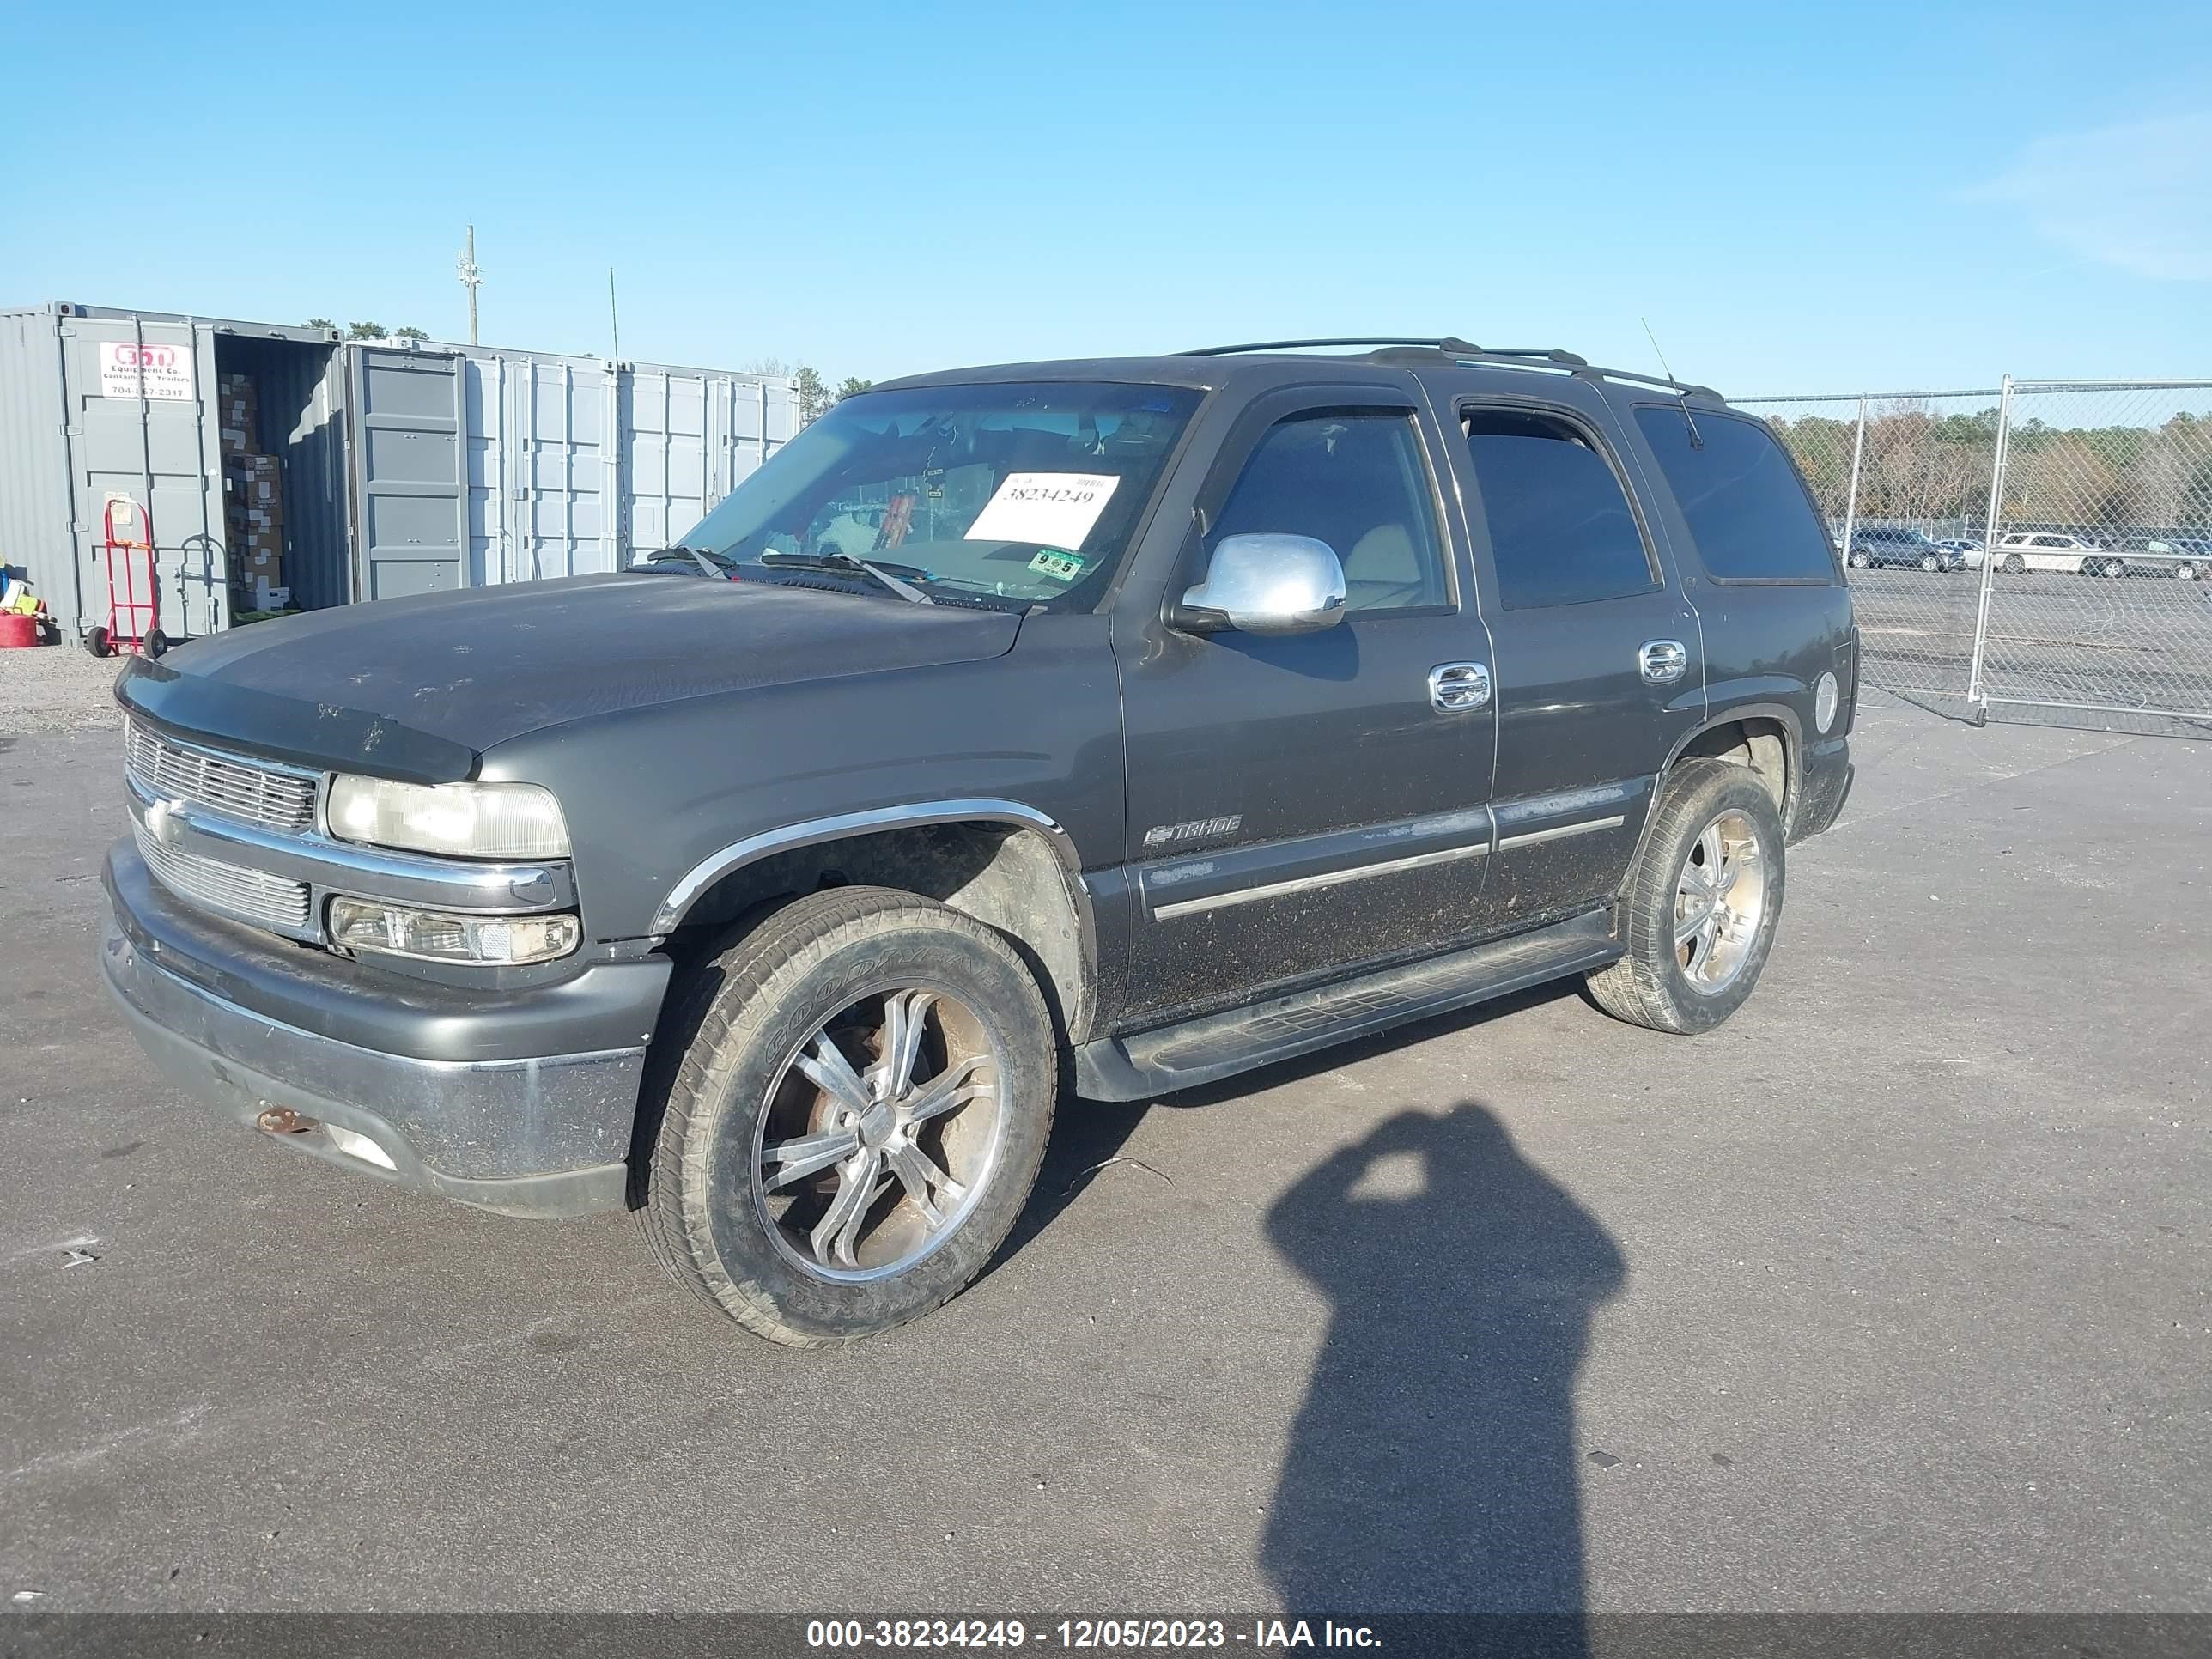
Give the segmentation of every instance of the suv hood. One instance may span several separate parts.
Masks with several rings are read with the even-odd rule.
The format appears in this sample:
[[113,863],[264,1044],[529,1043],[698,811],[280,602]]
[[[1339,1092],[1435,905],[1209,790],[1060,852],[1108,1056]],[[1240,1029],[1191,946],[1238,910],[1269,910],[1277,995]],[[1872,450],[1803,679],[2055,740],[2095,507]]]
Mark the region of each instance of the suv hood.
[[117,686],[123,702],[173,726],[228,738],[275,756],[435,781],[470,775],[479,751],[532,730],[588,716],[748,688],[988,659],[1012,649],[1020,615],[949,605],[917,605],[888,596],[672,575],[611,574],[461,591],[331,609],[234,629],[180,647],[156,664],[134,657]]

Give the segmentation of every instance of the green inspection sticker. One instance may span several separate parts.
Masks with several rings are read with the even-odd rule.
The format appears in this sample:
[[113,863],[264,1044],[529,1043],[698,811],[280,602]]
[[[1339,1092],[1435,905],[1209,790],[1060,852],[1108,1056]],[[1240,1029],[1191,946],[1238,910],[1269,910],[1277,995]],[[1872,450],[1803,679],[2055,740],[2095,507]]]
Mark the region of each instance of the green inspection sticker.
[[1032,571],[1059,581],[1073,581],[1084,574],[1087,562],[1074,554],[1050,548],[1040,550],[1027,567]]

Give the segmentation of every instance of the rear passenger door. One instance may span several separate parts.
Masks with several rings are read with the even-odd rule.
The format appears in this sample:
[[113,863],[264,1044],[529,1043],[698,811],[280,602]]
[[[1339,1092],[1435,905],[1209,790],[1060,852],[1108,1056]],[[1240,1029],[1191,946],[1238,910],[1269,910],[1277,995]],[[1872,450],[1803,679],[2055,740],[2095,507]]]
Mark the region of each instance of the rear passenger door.
[[1663,762],[1704,715],[1704,668],[1698,619],[1668,575],[1653,534],[1626,487],[1619,452],[1601,412],[1529,402],[1468,399],[1458,404],[1456,456],[1493,644],[1498,735],[1492,805],[1498,837],[1483,907],[1493,927],[1531,926],[1586,908],[1615,893],[1632,857]]

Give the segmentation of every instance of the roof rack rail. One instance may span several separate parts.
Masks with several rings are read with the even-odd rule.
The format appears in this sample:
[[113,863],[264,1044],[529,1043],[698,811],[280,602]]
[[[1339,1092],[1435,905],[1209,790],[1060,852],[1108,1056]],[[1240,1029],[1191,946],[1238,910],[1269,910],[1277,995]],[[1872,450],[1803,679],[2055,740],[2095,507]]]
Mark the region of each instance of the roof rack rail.
[[1370,354],[1379,358],[1394,356],[1408,348],[1432,352],[1450,361],[1491,363],[1508,367],[1541,367],[1562,369],[1579,377],[1611,380],[1663,388],[1678,395],[1702,395],[1725,403],[1722,394],[1710,386],[1638,373],[1594,365],[1577,354],[1558,348],[1484,348],[1458,337],[1352,337],[1264,341],[1189,349],[1172,355],[1206,357],[1288,349],[1333,347],[1380,348]]
[[1362,347],[1413,346],[1425,347],[1451,355],[1479,354],[1483,349],[1455,337],[1339,337],[1271,340],[1187,349],[1171,355],[1192,356],[1215,356],[1295,349],[1358,346]]

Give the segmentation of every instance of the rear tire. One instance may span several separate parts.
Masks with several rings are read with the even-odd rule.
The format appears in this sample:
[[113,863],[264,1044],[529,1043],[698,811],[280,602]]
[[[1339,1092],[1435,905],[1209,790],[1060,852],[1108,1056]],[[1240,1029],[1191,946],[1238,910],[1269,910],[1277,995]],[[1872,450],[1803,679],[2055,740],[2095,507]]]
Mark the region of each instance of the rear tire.
[[1850,563],[1853,568],[1865,569],[1871,568],[1874,562],[1870,555],[1863,551],[1856,551],[1850,556]]
[[2197,580],[2199,574],[2198,568],[2193,563],[2185,562],[2177,566],[2175,573],[2177,580],[2186,582]]
[[665,1104],[649,1155],[644,1228],[665,1271],[708,1304],[767,1340],[799,1348],[838,1345],[884,1332],[935,1309],[966,1287],[1003,1243],[1030,1192],[1048,1135],[1058,1080],[1055,1029],[1035,979],[1004,938],[971,917],[902,891],[854,886],[805,896],[775,911],[693,974],[656,1036]]
[[1601,1009],[1624,1021],[1669,1034],[1692,1035],[1718,1026],[1750,995],[1770,951],[1782,908],[1785,878],[1783,830],[1775,801],[1749,768],[1723,761],[1692,758],[1674,768],[1620,904],[1617,921],[1626,952],[1617,962],[1588,975],[1589,993]]
[[1931,574],[1940,573],[1943,567],[1943,562],[1938,556],[1932,554],[1923,555],[1919,563],[1923,571]]
[[2007,556],[2002,567],[2007,574],[2018,575],[2025,574],[2026,567],[2021,556],[2015,554]]

